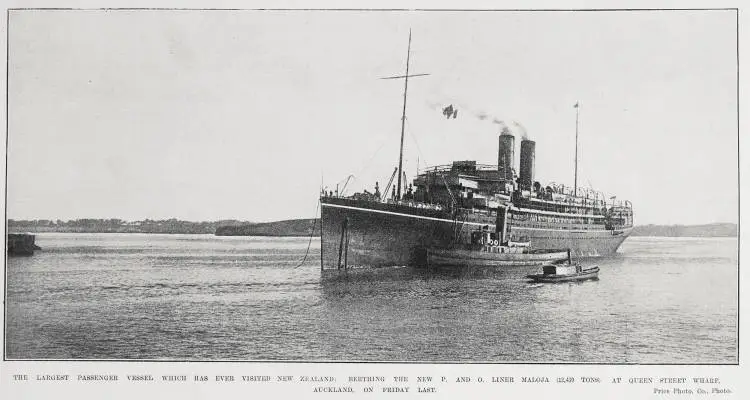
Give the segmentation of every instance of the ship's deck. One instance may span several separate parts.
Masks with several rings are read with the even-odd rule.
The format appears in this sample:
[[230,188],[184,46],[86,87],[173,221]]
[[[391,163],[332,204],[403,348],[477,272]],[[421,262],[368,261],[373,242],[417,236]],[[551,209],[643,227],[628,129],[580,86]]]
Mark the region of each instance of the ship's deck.
[[[385,202],[330,196],[325,196],[320,199],[325,204],[329,204],[344,208],[357,208],[373,210],[407,216],[415,216],[480,224],[494,225],[497,217],[497,210],[488,208],[478,209],[456,208],[452,211],[442,206],[411,201]],[[581,214],[579,210],[570,213],[554,212],[530,208],[520,208],[508,204],[510,213],[510,221],[514,226],[541,229],[546,228],[568,230],[605,230],[607,225],[605,216],[600,214]],[[633,225],[619,224],[616,229],[628,228]]]

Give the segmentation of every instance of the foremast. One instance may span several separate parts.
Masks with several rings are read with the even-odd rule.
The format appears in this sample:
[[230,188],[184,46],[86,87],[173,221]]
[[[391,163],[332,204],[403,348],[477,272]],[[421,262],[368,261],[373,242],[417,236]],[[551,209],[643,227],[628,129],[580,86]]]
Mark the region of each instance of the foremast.
[[397,199],[401,199],[402,178],[403,150],[405,126],[408,84],[409,72],[410,49],[411,39],[411,31],[410,29],[408,43],[407,54],[406,69],[404,77],[405,88],[404,89],[404,96],[402,113],[401,124],[400,147],[398,171]]
[[405,75],[382,78],[380,79],[399,79],[403,78],[405,86],[404,85],[403,106],[402,111],[401,126],[400,145],[398,169],[397,188],[397,199],[401,199],[402,181],[403,171],[402,173],[403,159],[404,135],[405,131],[406,111],[407,101],[408,83],[409,77],[425,76],[430,74],[419,74],[409,75],[411,35],[411,30],[410,28],[408,42]]

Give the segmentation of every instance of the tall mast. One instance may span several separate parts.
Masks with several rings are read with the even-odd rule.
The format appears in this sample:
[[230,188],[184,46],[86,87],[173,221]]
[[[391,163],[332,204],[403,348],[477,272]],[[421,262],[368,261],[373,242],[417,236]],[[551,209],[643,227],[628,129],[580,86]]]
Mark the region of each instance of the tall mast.
[[430,74],[417,74],[409,75],[410,48],[411,40],[411,28],[409,34],[409,38],[407,51],[406,70],[405,75],[382,78],[380,79],[399,79],[404,78],[405,83],[404,92],[404,97],[402,115],[401,133],[400,142],[400,148],[398,170],[397,193],[397,199],[401,199],[402,177],[403,151],[405,125],[408,83],[408,78],[410,77],[425,76]]
[[410,28],[407,52],[406,70],[404,80],[405,84],[404,93],[401,130],[400,147],[399,161],[398,170],[398,186],[397,199],[400,200],[401,198],[401,188],[403,153],[404,134],[405,126],[405,121],[406,117],[405,113],[406,109],[409,72],[410,49],[411,39],[411,30]]
[[578,141],[579,119],[579,114],[580,106],[578,101],[574,107],[576,110],[576,124],[575,147],[575,161],[574,166],[575,164],[574,171],[574,196],[577,196],[577,185],[578,163]]

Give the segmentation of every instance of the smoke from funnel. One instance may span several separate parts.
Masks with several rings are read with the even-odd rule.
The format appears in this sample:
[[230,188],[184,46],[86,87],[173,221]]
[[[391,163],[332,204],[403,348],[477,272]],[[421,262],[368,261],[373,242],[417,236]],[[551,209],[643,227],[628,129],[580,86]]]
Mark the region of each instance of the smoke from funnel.
[[505,126],[505,124],[502,120],[483,111],[480,111],[475,114],[477,118],[481,121],[483,121],[487,120],[491,117],[492,118],[491,122],[498,125]]
[[513,124],[521,130],[522,138],[523,140],[527,140],[529,139],[525,127],[518,122],[517,121],[513,121]]
[[[511,130],[507,124],[501,119],[483,110],[479,110],[473,109],[462,102],[451,100],[446,100],[441,102],[427,101],[427,105],[433,110],[442,110],[447,105],[452,105],[457,109],[467,112],[462,116],[467,114],[475,116],[480,121],[487,121],[493,124],[498,125],[502,128],[502,132],[505,133],[511,134]],[[523,138],[526,139],[527,137],[525,128],[515,121],[512,123],[523,131]]]
[[479,111],[475,113],[474,113],[476,117],[477,118],[481,121],[485,121],[491,118],[491,122],[497,124],[503,124],[503,122],[499,119],[497,117],[493,116],[488,113],[484,111]]
[[448,105],[453,105],[457,109],[462,110],[461,114],[465,115],[467,114],[475,116],[478,120],[483,121],[489,120],[493,123],[502,126],[506,126],[504,122],[500,119],[483,110],[477,110],[461,102],[452,100],[439,101],[441,102],[433,101],[427,101],[426,103],[429,108],[433,110],[441,110]]

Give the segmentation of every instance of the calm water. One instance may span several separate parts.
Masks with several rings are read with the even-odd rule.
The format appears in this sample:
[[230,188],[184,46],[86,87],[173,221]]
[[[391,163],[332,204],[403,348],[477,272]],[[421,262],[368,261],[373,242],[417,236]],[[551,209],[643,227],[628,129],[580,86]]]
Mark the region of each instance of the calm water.
[[522,277],[536,268],[517,268],[496,272],[484,270],[429,272],[407,268],[362,272],[344,279],[321,279],[319,268],[319,242],[314,239],[307,263],[295,269],[307,249],[308,238],[219,238],[208,235],[38,234],[36,243],[45,249],[32,257],[10,259],[7,266],[7,357],[13,359],[169,359],[455,361],[667,363],[737,363],[738,280],[736,239],[629,238],[616,256],[595,261],[601,266],[599,281],[543,285],[527,283]]

